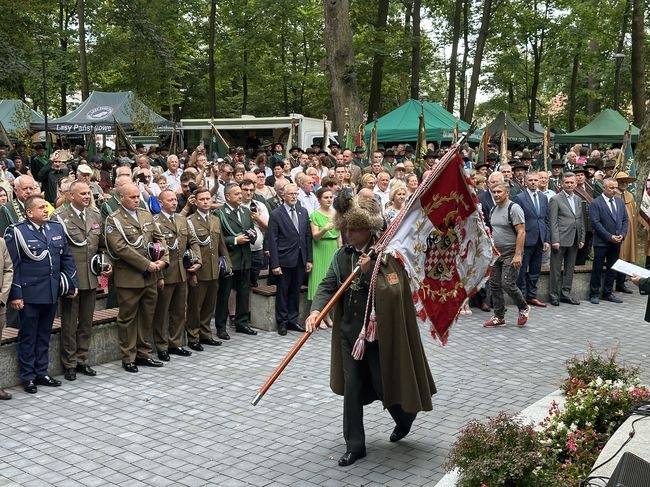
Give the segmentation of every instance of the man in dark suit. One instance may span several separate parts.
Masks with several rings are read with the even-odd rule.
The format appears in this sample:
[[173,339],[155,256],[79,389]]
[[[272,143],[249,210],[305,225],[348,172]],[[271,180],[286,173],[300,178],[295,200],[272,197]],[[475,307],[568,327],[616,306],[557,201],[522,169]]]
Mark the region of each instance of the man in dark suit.
[[[574,305],[580,305],[579,301],[570,295],[577,251],[584,246],[585,230],[580,200],[574,193],[576,182],[575,174],[571,172],[566,172],[562,181],[563,190],[551,198],[549,205],[549,222],[551,238],[550,281],[550,303],[554,306],[559,306],[560,301]],[[564,271],[562,276],[562,266]]]
[[602,271],[605,264],[606,270],[602,294],[604,300],[616,303],[623,303],[622,299],[613,294],[613,287],[616,274],[611,268],[619,256],[621,245],[628,231],[628,217],[622,200],[615,197],[619,185],[615,179],[610,178],[603,181],[603,191],[602,195],[594,199],[590,206],[589,213],[594,234],[593,238],[594,258],[590,282],[590,303],[599,304]]
[[48,203],[39,195],[33,195],[25,201],[26,220],[11,226],[7,229],[4,236],[14,269],[13,281],[9,296],[9,303],[12,308],[19,311],[21,324],[18,335],[17,351],[20,379],[26,393],[37,393],[37,385],[50,386],[60,386],[61,382],[48,376],[48,352],[53,321],[56,313],[61,276],[61,272],[65,273],[73,287],[69,293],[73,298],[77,296],[78,285],[74,260],[68,248],[64,231],[60,223],[48,222]]
[[304,332],[304,328],[298,323],[300,295],[301,286],[304,279],[305,272],[310,272],[312,268],[312,239],[309,220],[306,210],[297,205],[298,197],[298,189],[295,184],[286,185],[283,195],[283,204],[278,207],[271,213],[267,232],[268,245],[270,256],[269,266],[277,284],[276,305],[276,319],[279,335],[286,335],[288,329]]
[[548,217],[548,201],[545,195],[538,191],[538,176],[536,172],[526,174],[525,181],[526,189],[515,196],[514,201],[520,205],[523,210],[525,219],[525,238],[523,258],[517,281],[517,285],[522,292],[528,304],[546,308],[546,304],[537,298],[537,283],[541,269],[543,252],[547,251],[550,246],[550,233]]
[[230,337],[227,331],[228,309],[229,297],[233,289],[236,293],[235,318],[234,322],[236,332],[251,335],[258,333],[249,326],[250,278],[252,255],[250,245],[251,241],[246,232],[254,228],[250,210],[242,206],[242,191],[239,185],[235,183],[228,183],[224,189],[225,204],[218,211],[224,238],[232,264],[232,275],[226,277],[221,281],[218,292],[215,313],[215,324],[218,338],[229,341]]

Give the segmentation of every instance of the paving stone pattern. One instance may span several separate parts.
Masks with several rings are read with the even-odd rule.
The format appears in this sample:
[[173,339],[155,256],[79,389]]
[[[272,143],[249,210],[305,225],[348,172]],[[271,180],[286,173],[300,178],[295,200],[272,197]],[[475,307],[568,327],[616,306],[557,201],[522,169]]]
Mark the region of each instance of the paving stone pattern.
[[162,369],[141,368],[138,374],[125,373],[117,362],[96,366],[99,375],[93,379],[83,376],[56,389],[40,387],[37,395],[27,395],[19,388],[10,389],[15,399],[0,402],[0,486],[247,486],[432,486],[444,475],[447,453],[462,425],[471,418],[483,418],[504,410],[516,413],[557,388],[565,373],[565,360],[584,351],[592,344],[599,349],[618,346],[621,359],[642,367],[642,379],[650,384],[650,324],[643,322],[645,297],[624,295],[625,304],[602,303],[596,306],[583,301],[579,307],[563,304],[558,308],[534,309],[525,328],[516,327],[516,311],[510,305],[505,328],[485,329],[480,325],[491,315],[477,310],[454,325],[447,347],[442,348],[423,331],[423,338],[437,387],[433,411],[419,416],[409,437],[396,444],[387,441],[393,426],[389,415],[377,402],[364,410],[368,456],[349,468],[339,468],[336,461],[345,449],[341,431],[342,399],[329,391],[329,331],[319,331],[306,344],[256,408],[250,405],[253,396],[300,335],[291,331],[286,338],[267,331],[253,337],[232,333],[232,340],[187,358],[174,356]]

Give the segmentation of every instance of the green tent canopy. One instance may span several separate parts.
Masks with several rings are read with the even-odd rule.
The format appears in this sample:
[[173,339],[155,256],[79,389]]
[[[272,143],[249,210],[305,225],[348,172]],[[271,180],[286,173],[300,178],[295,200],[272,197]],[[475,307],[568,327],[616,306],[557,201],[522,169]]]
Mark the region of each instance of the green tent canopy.
[[[115,133],[114,120],[118,122],[126,132],[132,133],[136,132],[137,120],[144,120],[159,132],[172,132],[172,123],[156,113],[136,98],[132,92],[105,92],[93,91],[87,99],[75,110],[59,118],[48,121],[48,130],[53,133],[64,134],[89,134],[94,126],[96,134]],[[44,130],[44,123],[31,123],[32,130],[37,131]]]
[[20,100],[0,100],[0,121],[8,133],[15,134],[23,130],[30,131],[30,125],[36,123],[44,124],[44,117]]
[[[453,141],[454,131],[457,121],[456,117],[443,108],[439,103],[425,101],[423,102],[411,99],[399,107],[379,118],[377,125],[377,136],[378,142],[416,142],[418,138],[419,118],[420,110],[424,107],[424,113],[427,141],[440,143]],[[459,119],[458,124],[460,134],[469,128],[469,124]],[[365,140],[369,140],[373,123],[367,123],[364,136]],[[480,142],[480,134],[475,133],[469,137],[469,142]]]
[[[564,134],[558,134],[553,142],[561,144],[582,143],[607,143],[620,144],[623,140],[624,133],[629,127],[629,122],[618,112],[611,109],[604,109],[595,119],[585,126],[573,132]],[[639,135],[639,128],[632,126],[632,143],[636,143]]]
[[508,142],[511,144],[540,144],[543,140],[543,135],[531,132],[519,126],[515,120],[507,113],[502,111],[496,117],[486,128],[489,132],[490,141],[494,143],[500,143],[502,131],[505,125],[507,128]]

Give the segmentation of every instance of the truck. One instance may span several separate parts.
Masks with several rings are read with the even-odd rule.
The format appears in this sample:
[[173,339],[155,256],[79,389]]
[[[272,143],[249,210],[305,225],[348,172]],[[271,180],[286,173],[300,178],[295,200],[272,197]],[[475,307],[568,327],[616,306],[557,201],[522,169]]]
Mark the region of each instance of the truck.
[[[227,147],[239,147],[256,150],[261,147],[266,148],[277,142],[291,145],[288,141],[292,125],[294,124],[294,140],[303,150],[315,143],[322,144],[323,140],[324,123],[322,119],[312,118],[293,113],[288,116],[280,117],[257,117],[250,115],[244,115],[238,118],[192,119],[181,119],[180,126],[185,147],[191,150],[203,143],[208,154],[224,157]],[[326,120],[329,141],[326,145],[337,142],[335,133],[331,134],[331,121]],[[225,143],[220,142],[213,132],[212,127],[217,130]]]

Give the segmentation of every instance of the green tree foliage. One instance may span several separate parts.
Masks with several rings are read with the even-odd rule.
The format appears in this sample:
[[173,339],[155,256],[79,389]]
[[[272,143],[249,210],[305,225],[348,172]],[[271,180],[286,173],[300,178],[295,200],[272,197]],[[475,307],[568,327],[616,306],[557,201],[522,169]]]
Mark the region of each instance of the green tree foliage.
[[[600,2],[593,0],[492,0],[496,14],[492,16],[481,69],[479,105],[474,115],[486,120],[501,110],[508,110],[518,122],[534,118],[545,124],[549,100],[561,92],[571,96],[568,105],[553,121],[554,125],[577,128],[587,122],[596,108],[614,106],[616,78],[615,56],[623,39],[620,81],[620,108],[625,113],[631,101],[630,19],[623,21],[628,2]],[[326,54],[323,41],[323,0],[218,0],[216,12],[215,71],[216,112],[219,117],[239,116],[244,113],[260,116],[285,115],[294,112],[319,118],[324,114],[333,119],[330,85],[325,68]],[[131,91],[154,110],[171,119],[208,116],[208,23],[210,0],[85,0],[86,45],[90,90]],[[77,6],[75,0],[0,0],[4,21],[0,36],[0,98],[19,98],[42,113],[44,107],[41,62],[45,58],[47,75],[48,111],[51,119],[74,107],[80,86]],[[413,0],[390,1],[384,42],[377,43],[375,28],[379,0],[351,0],[350,13],[360,105],[367,108],[375,54],[380,51],[385,60],[379,105],[381,115],[410,98]],[[455,59],[449,59],[456,0],[422,0],[420,96],[446,104],[450,65],[456,64],[455,111],[465,106],[468,84],[484,2],[463,1],[460,42]],[[466,72],[461,69],[462,57],[467,56]],[[64,94],[68,105],[61,106]]]

